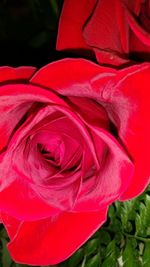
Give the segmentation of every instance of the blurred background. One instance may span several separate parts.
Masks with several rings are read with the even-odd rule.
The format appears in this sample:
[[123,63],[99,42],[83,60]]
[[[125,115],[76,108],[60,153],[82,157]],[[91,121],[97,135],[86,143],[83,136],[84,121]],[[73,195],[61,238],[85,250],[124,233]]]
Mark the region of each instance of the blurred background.
[[63,2],[63,0],[0,0],[0,65],[10,65],[14,66],[23,65],[33,65],[39,67],[49,62],[59,58],[63,56],[61,52],[56,52],[55,47],[58,25],[58,21]]

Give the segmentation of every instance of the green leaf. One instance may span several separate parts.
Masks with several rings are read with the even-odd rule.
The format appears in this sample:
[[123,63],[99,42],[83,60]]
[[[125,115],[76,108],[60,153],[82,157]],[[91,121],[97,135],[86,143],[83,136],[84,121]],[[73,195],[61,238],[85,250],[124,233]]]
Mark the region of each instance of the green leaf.
[[104,228],[100,229],[99,233],[99,237],[101,244],[105,244],[106,245],[110,243],[111,239],[110,234],[106,231],[102,229]]
[[146,227],[149,226],[150,228],[150,196],[147,194],[145,194],[145,198],[146,212],[146,219],[145,217],[146,223]]
[[143,267],[149,267],[150,265],[150,242],[149,242],[145,243],[145,244],[143,256]]
[[[114,205],[111,205],[109,208],[108,213],[108,217],[112,219],[113,218],[114,218],[116,214],[115,213],[115,209]],[[116,201],[116,203],[117,203],[117,202]]]
[[115,240],[112,240],[108,245],[106,249],[105,255],[105,259],[102,265],[102,267],[108,267],[106,266],[116,267],[118,255],[118,248],[117,248]]
[[84,252],[83,248],[80,248],[68,261],[68,266],[71,267],[75,267],[81,262],[84,257]]
[[49,0],[51,6],[55,15],[56,15],[57,18],[59,14],[59,7],[56,0]]
[[136,228],[136,235],[140,234],[141,230],[143,226],[142,221],[142,219],[139,214],[136,214],[135,222]]
[[3,267],[10,267],[12,262],[12,261],[10,257],[9,253],[6,246],[7,242],[7,240],[3,238],[1,238],[2,246],[2,263]]
[[133,247],[130,239],[127,239],[126,245],[122,255],[123,257],[123,267],[141,267],[141,264],[137,257],[135,247]]
[[99,239],[97,238],[93,239],[91,239],[86,245],[84,249],[85,250],[85,254],[88,256],[95,253],[97,251],[99,244]]
[[125,229],[129,226],[127,224],[129,220],[133,219],[133,218],[135,215],[134,207],[135,205],[135,200],[130,200],[132,201],[128,201],[124,202],[120,210],[120,216],[123,228]]
[[117,263],[116,259],[112,258],[114,257],[110,257],[106,259],[105,260],[102,264],[101,267],[106,267],[110,266],[113,267],[117,267],[118,266]]
[[100,256],[101,255],[97,254],[91,258],[86,262],[85,267],[100,267],[101,259],[100,261]]

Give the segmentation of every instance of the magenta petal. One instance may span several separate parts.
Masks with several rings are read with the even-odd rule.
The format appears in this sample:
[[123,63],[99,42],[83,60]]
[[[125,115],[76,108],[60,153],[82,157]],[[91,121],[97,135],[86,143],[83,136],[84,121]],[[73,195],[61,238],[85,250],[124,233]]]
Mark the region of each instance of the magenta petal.
[[[111,98],[113,109],[113,111],[109,111],[114,114],[115,109],[116,119],[118,116],[119,121],[116,120],[116,126],[119,122],[120,126],[117,126],[119,131],[119,136],[133,160],[135,167],[135,173],[128,188],[121,198],[122,200],[126,200],[130,198],[138,195],[144,191],[149,182],[150,172],[149,154],[150,148],[150,125],[149,121],[150,107],[149,103],[150,95],[149,85],[150,69],[150,64],[142,64],[121,71],[116,80],[116,88],[113,92]],[[115,115],[114,120],[115,122]]]
[[[34,102],[45,102],[61,104],[65,105],[65,102],[56,96],[56,95],[38,87],[34,87],[30,85],[20,84],[10,84],[12,85],[7,85],[1,86],[0,91],[0,115],[1,113],[0,122],[0,149],[2,149],[6,146],[9,139],[14,129],[21,120],[26,113],[31,107]],[[16,100],[17,97],[17,102]]]
[[24,179],[20,180],[20,176],[18,180],[17,178],[11,185],[1,192],[0,193],[0,205],[1,211],[7,213],[12,216],[20,220],[32,220],[41,219],[45,218],[49,216],[59,214],[60,210],[49,205],[42,200],[34,191],[29,184],[24,181]]
[[82,190],[80,194],[77,202],[73,210],[82,211],[87,211],[98,210],[104,206],[110,204],[121,196],[129,186],[132,180],[133,175],[134,171],[134,166],[128,156],[117,141],[109,134],[103,130],[98,129],[93,127],[93,130],[104,142],[107,146],[107,150],[104,157],[98,173],[94,177],[90,178],[86,181],[83,184]]
[[[148,63],[131,67],[118,71],[98,66],[88,61],[68,59],[49,65],[37,72],[31,81],[32,82],[38,83],[48,88],[52,88],[63,95],[68,96],[89,97],[97,101],[105,108],[108,113],[111,120],[118,130],[119,138],[125,147],[135,164],[135,174],[132,180],[132,184],[127,191],[123,199],[128,199],[136,196],[142,192],[149,182],[149,176],[150,170],[149,157],[150,145],[149,138],[150,134],[149,123],[149,115],[150,111],[149,98],[149,84],[150,66]],[[52,73],[52,78],[49,80],[49,73]],[[62,67],[64,71],[63,76],[61,71]],[[143,154],[144,156],[144,162],[143,159]]]

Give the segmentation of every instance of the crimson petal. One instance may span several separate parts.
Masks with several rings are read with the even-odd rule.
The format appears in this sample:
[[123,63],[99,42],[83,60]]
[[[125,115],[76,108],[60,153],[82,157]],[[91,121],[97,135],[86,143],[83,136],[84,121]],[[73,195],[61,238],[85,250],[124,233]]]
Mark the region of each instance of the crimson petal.
[[[72,254],[103,224],[106,219],[107,207],[105,207],[98,212],[78,213],[64,213],[59,216],[48,218],[47,219],[33,222],[24,222],[19,228],[17,233],[8,245],[9,251],[13,259],[17,262],[25,264],[38,265],[43,265],[56,264],[66,259]],[[9,225],[13,225],[13,220],[10,216]],[[8,225],[8,219],[5,225],[6,226]]]
[[57,42],[57,48],[58,50],[67,49],[86,49],[90,50],[88,46],[86,44],[82,35],[82,28],[87,19],[91,14],[94,7],[97,1],[98,0],[92,0],[86,1],[88,0],[83,0],[79,2],[75,0],[65,0],[64,3],[59,23],[59,28]]
[[7,67],[0,67],[0,82],[3,82],[15,80],[15,81],[20,80],[29,80],[33,74],[36,70],[36,68],[34,67],[20,67],[16,68],[5,66]]

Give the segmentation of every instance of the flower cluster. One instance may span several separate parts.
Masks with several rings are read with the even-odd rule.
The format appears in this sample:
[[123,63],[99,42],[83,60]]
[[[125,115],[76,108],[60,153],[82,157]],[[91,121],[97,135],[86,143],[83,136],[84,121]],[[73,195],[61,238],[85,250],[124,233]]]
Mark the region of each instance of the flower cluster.
[[[113,0],[91,1],[84,0],[80,2],[73,0],[65,0],[60,20],[57,43],[57,49],[73,50],[77,53],[90,56],[91,61],[82,58],[72,59],[68,58],[51,63],[38,70],[33,67],[0,67],[0,218],[6,229],[10,238],[8,248],[12,257],[16,262],[34,265],[44,265],[55,264],[66,259],[86,241],[106,220],[109,205],[116,200],[128,200],[140,194],[145,189],[149,182],[150,172],[149,156],[150,146],[150,122],[149,118],[150,110],[149,98],[150,64],[146,63],[134,65],[129,56],[134,52],[148,52],[150,40],[145,28],[139,25],[135,15],[139,17],[141,22],[145,26],[148,1],[142,4],[138,1],[118,1]],[[130,62],[131,66],[122,68],[123,64]],[[91,62],[96,57],[98,64]],[[104,65],[115,65],[115,69]]]

